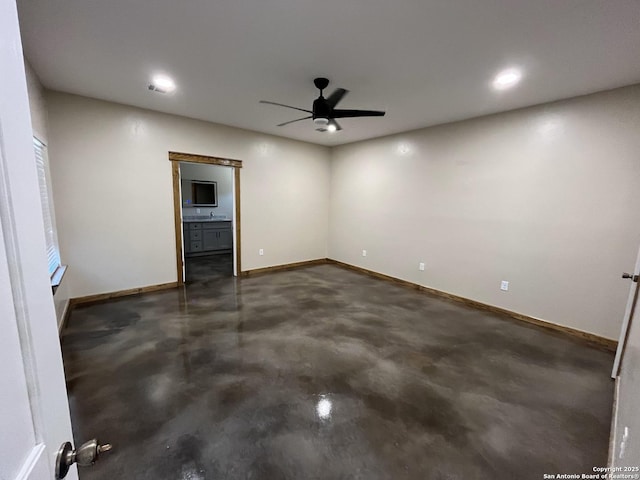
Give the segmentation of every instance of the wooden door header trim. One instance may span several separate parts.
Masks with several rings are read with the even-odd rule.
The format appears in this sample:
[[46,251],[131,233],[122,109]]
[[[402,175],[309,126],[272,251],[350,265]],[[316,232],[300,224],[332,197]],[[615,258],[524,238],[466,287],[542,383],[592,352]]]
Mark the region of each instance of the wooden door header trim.
[[242,161],[240,160],[231,159],[215,157],[178,152],[169,151],[169,161],[182,161],[194,163],[199,163],[215,165],[228,166],[238,168],[242,168]]

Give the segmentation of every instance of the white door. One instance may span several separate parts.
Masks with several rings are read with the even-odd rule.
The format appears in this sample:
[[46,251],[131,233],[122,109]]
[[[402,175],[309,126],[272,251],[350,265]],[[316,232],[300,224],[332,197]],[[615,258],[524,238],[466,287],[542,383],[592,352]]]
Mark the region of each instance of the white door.
[[616,378],[619,374],[622,357],[624,353],[625,345],[629,329],[631,319],[633,315],[640,284],[638,280],[640,273],[640,250],[639,250],[634,270],[631,272],[626,272],[632,277],[627,279],[631,282],[627,304],[624,316],[613,368],[612,373],[612,378]]
[[[0,118],[0,440],[0,480],[34,479],[51,480],[54,476],[54,460],[56,451],[63,442],[72,440],[71,428],[62,361],[54,308],[46,261],[44,230],[39,195],[21,44],[15,0],[0,0]],[[66,478],[77,479],[77,471],[74,466]]]

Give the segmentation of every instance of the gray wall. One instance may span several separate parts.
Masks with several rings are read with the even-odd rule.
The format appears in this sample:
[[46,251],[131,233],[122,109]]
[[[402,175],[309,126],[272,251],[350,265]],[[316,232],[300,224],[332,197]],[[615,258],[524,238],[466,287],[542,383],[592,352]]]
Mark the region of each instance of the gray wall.
[[[168,159],[168,150],[243,160],[241,187],[242,268],[245,270],[326,257],[328,223],[329,153],[327,148],[239,129],[63,93],[49,92],[47,96],[51,167],[61,253],[70,266],[68,273],[72,298],[175,281],[176,277],[171,163]],[[260,248],[264,248],[264,257],[257,254]]]
[[[613,339],[617,338],[626,301],[627,284],[619,278],[622,271],[633,266],[640,239],[640,227],[637,197],[640,185],[640,85],[535,107],[376,139],[335,148],[332,154],[329,256],[334,259],[531,316]],[[510,281],[509,292],[499,290],[501,279]],[[418,271],[419,261],[426,263],[426,271]],[[360,255],[365,248],[369,256]]]

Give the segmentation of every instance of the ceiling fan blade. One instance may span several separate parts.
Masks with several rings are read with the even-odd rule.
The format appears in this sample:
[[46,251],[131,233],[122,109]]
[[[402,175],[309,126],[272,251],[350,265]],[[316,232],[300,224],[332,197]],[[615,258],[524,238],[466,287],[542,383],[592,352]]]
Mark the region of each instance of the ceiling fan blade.
[[312,111],[291,106],[273,102],[261,100],[259,103],[260,103],[279,106],[294,109],[308,113],[312,113]]
[[339,118],[362,117],[376,117],[385,115],[385,111],[360,110],[342,110],[334,109],[331,113],[331,118]]
[[287,125],[291,123],[297,122],[303,120],[309,119],[313,117],[312,116],[309,116],[305,117],[297,119],[290,121],[285,122],[277,125],[279,127]]
[[342,130],[342,128],[338,122],[334,119],[330,119],[329,121],[329,125],[333,125],[336,127],[336,131],[338,131]]
[[342,99],[348,92],[349,91],[341,88],[337,88],[326,100],[326,103],[329,107],[333,109]]

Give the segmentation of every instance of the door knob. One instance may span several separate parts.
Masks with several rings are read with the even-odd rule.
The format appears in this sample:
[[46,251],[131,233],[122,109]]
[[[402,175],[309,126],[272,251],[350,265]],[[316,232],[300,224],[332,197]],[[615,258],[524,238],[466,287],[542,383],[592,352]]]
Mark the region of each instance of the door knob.
[[625,279],[632,279],[633,282],[638,282],[639,275],[635,275],[624,272],[622,275],[622,278]]
[[108,444],[100,445],[97,439],[93,439],[83,444],[78,450],[73,450],[72,444],[69,441],[62,444],[57,454],[55,468],[55,476],[56,480],[61,480],[66,476],[71,466],[76,463],[80,466],[91,466],[96,462],[101,454],[112,449],[112,445]]

